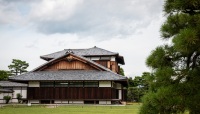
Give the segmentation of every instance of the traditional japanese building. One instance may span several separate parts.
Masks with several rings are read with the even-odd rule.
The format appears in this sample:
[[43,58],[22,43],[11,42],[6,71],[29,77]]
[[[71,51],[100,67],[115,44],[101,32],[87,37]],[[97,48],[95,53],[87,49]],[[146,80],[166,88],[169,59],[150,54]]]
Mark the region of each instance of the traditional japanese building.
[[125,64],[123,56],[121,56],[117,53],[102,49],[95,46],[95,47],[87,49],[66,49],[53,53],[41,56],[39,57],[47,61],[46,63],[42,65],[27,73],[21,75],[15,76],[10,78],[10,80],[15,82],[27,84],[27,93],[25,97],[29,103],[67,103],[96,104],[106,104],[119,103],[122,101],[126,101],[126,97],[127,89],[126,91],[127,83],[127,78],[118,74],[120,69],[119,64],[123,65]]
[[5,96],[9,96],[13,99],[10,100],[11,103],[16,103],[18,102],[17,97],[17,95],[18,93],[22,95],[22,99],[25,99],[26,101],[27,97],[27,84],[23,83],[14,82],[6,81],[0,81],[0,88],[1,86],[0,91],[0,103],[5,103],[6,101],[2,98]]

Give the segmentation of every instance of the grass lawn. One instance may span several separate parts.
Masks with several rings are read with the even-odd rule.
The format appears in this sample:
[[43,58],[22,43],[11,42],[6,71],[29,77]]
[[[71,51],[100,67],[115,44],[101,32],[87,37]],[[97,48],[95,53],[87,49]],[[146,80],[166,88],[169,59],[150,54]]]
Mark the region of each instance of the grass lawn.
[[0,109],[0,114],[95,114],[93,113],[98,114],[118,114],[138,114],[139,109],[142,104],[134,103],[133,105],[121,106],[106,106],[84,105],[73,105],[61,106],[54,108],[49,108],[42,106],[30,106],[32,107],[24,106],[8,106],[1,108]]

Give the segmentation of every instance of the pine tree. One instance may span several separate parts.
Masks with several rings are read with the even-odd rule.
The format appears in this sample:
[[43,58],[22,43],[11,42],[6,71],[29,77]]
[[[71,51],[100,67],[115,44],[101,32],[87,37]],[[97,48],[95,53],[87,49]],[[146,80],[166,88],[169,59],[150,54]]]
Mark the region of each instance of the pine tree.
[[147,59],[146,64],[153,69],[154,75],[150,78],[150,82],[151,80],[149,91],[143,99],[143,105],[140,111],[140,114],[162,114],[179,113],[183,113],[188,110],[190,114],[200,114],[199,106],[200,107],[200,60],[200,0],[166,0],[164,6],[164,11],[167,19],[164,23],[161,28],[161,35],[163,39],[171,40],[172,44],[161,46],[156,48],[150,55]]
[[23,73],[28,71],[26,70],[29,65],[26,61],[22,61],[17,59],[13,59],[12,64],[11,63],[8,67],[10,70],[10,72],[16,75],[22,74]]

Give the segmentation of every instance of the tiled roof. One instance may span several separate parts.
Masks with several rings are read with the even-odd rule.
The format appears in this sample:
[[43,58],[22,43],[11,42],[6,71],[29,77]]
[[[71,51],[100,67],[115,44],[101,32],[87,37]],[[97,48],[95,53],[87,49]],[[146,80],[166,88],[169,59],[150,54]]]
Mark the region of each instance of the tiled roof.
[[106,71],[111,71],[111,70],[93,61],[89,59],[88,59],[85,57],[75,54],[71,52],[66,52],[65,54],[57,58],[53,59],[46,63],[38,67],[31,71],[35,71],[40,68],[51,63],[56,60],[60,58],[66,57],[67,56],[71,54],[73,56],[75,56],[84,60],[99,67],[100,68]]
[[6,89],[0,89],[0,92],[5,93],[12,93],[13,91],[14,90]]
[[0,86],[3,87],[27,87],[27,84],[15,82],[7,81],[0,81]]
[[65,70],[61,71],[44,71],[30,72],[20,75],[10,78],[8,78],[12,80],[25,81],[58,81],[66,80],[68,81],[72,80],[75,81],[94,80],[99,81],[97,80],[102,80],[107,81],[105,80],[114,81],[127,81],[127,78],[125,77],[112,72],[106,71],[87,70],[86,70]]
[[40,56],[41,58],[46,60],[50,59],[57,58],[63,55],[68,51],[72,51],[74,54],[82,56],[104,56],[108,55],[106,56],[118,55],[118,53],[113,52],[99,48],[95,46],[96,47],[85,49],[64,49],[64,50],[49,54],[41,56]]

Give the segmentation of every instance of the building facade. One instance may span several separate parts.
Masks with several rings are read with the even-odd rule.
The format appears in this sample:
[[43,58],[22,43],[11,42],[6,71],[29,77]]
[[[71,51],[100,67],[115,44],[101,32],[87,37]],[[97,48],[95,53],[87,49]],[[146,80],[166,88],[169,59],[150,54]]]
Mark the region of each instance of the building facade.
[[27,84],[23,83],[12,82],[8,81],[0,81],[0,87],[1,85],[0,94],[0,103],[5,103],[6,101],[2,98],[5,96],[10,96],[12,99],[8,102],[12,103],[16,103],[18,102],[17,97],[17,95],[18,93],[22,95],[22,99],[27,99]]
[[127,78],[118,74],[120,69],[119,64],[124,65],[124,61],[123,56],[121,56],[117,53],[112,52],[96,47],[87,49],[65,49],[65,50],[41,56],[41,58],[47,61],[46,63],[42,65],[27,73],[21,75],[15,76],[10,78],[10,80],[15,82],[27,84],[27,91],[26,98],[29,103],[63,103],[72,104],[70,103],[79,104],[112,104],[119,103],[126,100],[126,96],[127,92],[126,88],[127,86]]

